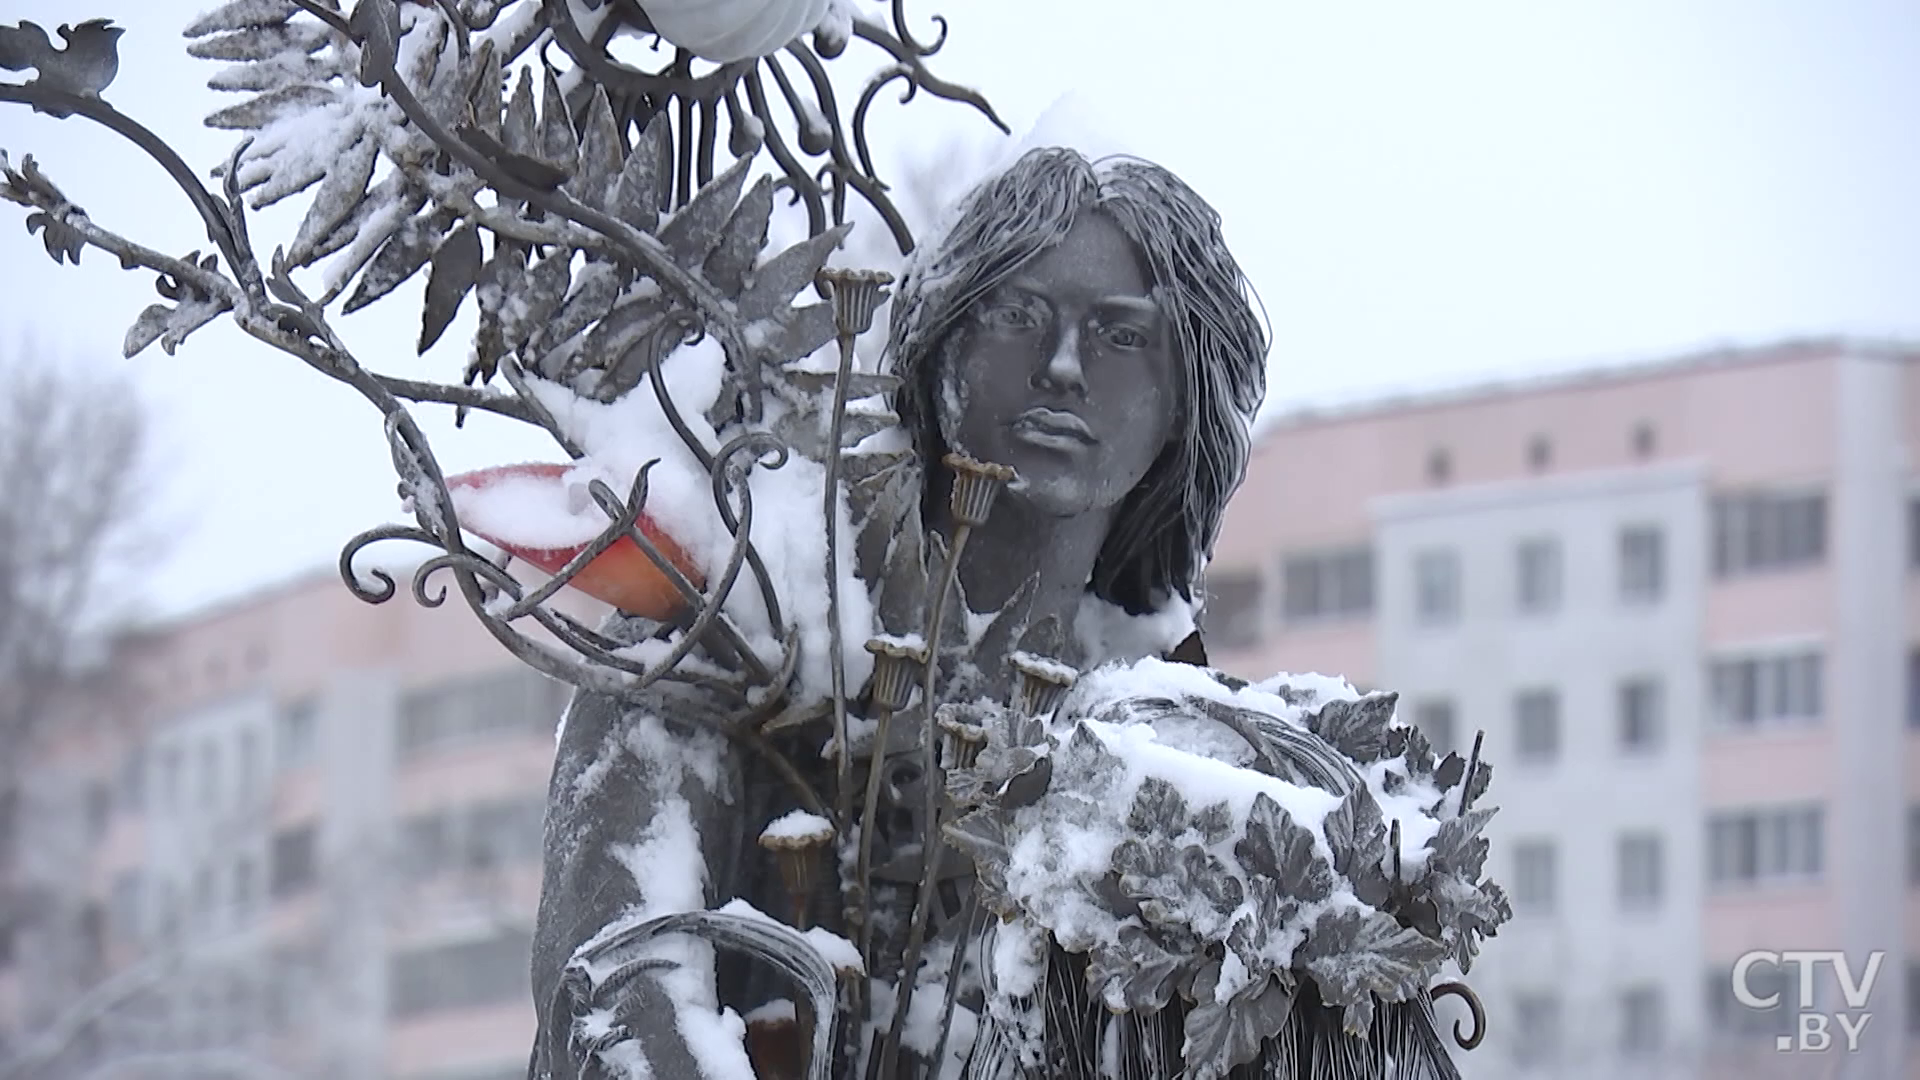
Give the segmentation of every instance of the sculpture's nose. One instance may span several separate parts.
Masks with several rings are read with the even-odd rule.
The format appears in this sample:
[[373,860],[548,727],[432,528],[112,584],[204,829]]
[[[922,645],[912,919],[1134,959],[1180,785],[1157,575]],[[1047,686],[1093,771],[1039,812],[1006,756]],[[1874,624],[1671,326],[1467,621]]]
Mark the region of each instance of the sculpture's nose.
[[1054,343],[1044,367],[1038,376],[1037,382],[1052,389],[1080,393],[1086,389],[1084,365],[1081,351],[1082,333],[1077,325],[1069,323],[1062,329]]

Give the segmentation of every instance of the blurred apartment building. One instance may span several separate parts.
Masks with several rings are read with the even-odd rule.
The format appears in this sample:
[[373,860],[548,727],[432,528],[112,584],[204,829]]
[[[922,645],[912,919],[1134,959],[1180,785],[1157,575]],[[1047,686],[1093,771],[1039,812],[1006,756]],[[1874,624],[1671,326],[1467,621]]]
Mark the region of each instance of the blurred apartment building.
[[[1315,669],[1402,693],[1401,708],[1440,744],[1466,752],[1479,729],[1495,771],[1492,874],[1510,889],[1516,913],[1468,978],[1489,1008],[1489,1040],[1461,1059],[1468,1080],[1534,1077],[1920,1078],[1920,723],[1920,368],[1908,353],[1810,343],[1286,417],[1262,440],[1217,549],[1206,621],[1215,662],[1247,676]],[[562,690],[509,656],[460,605],[361,604],[329,573],[223,606],[153,633],[134,650],[135,694],[117,727],[81,727],[36,769],[0,863],[0,881],[37,888],[34,930],[0,938],[0,1059],[37,1054],[38,1075],[82,1080],[107,1061],[117,1076],[286,1076],[335,1080],[519,1080],[531,1040],[526,956],[539,875],[540,813]],[[1763,966],[1750,975],[1755,992],[1782,991],[1785,1006],[1766,1013],[1740,1008],[1730,990],[1733,958],[1753,949],[1847,949],[1857,970],[1883,949],[1860,1054],[1788,1055],[1774,1049],[1797,1007],[1796,973]],[[1840,1007],[1832,974],[1821,973],[1812,1008]]]
[[[1920,1078],[1920,393],[1915,351],[1810,342],[1296,414],[1268,431],[1229,514],[1209,577],[1208,641],[1215,663],[1244,675],[1320,670],[1401,694],[1400,709],[1440,745],[1467,754],[1478,730],[1493,771],[1490,873],[1509,889],[1516,915],[1470,972],[1491,1018],[1487,1043],[1462,1058],[1466,1077]],[[1756,995],[1783,994],[1768,1012],[1741,1007],[1731,989],[1734,960],[1749,950],[1845,949],[1856,977],[1882,949],[1858,1051],[1815,1054],[1780,1052],[1798,1009],[1846,1009],[1833,973],[1822,968],[1805,1004],[1796,969],[1756,965],[1748,980]],[[1443,1022],[1466,1010],[1442,1003]]]
[[523,665],[489,637],[456,596],[443,609],[422,608],[404,594],[380,607],[353,598],[334,574],[323,574],[250,596],[153,632],[130,646],[133,699],[53,746],[12,808],[15,842],[0,875],[27,916],[0,944],[0,1074],[25,1077],[261,1077],[340,1080],[522,1080],[535,1024],[529,989],[529,939],[537,900],[544,793],[565,688]]

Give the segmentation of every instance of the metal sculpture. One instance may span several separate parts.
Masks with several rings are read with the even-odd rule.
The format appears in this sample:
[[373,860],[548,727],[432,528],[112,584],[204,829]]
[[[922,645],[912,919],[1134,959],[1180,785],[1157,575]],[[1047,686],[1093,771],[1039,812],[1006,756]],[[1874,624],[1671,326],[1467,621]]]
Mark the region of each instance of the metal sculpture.
[[[410,523],[363,532],[340,556],[346,586],[371,603],[397,595],[393,576],[355,567],[367,545],[399,538],[436,549],[410,580],[418,603],[445,603],[445,574],[489,632],[530,665],[577,688],[555,769],[535,981],[542,1026],[530,1076],[1020,1076],[1453,1077],[1431,1002],[1457,993],[1484,1019],[1463,985],[1429,985],[1445,958],[1465,968],[1509,912],[1500,888],[1483,879],[1486,765],[1434,753],[1383,696],[1284,677],[1255,686],[1159,661],[1179,640],[1093,651],[1071,625],[1091,603],[1134,617],[1197,609],[1207,551],[1246,461],[1248,424],[1263,390],[1264,342],[1210,208],[1161,168],[1038,151],[971,196],[954,229],[912,264],[889,329],[890,373],[859,371],[854,350],[892,281],[883,273],[827,268],[857,195],[909,253],[917,243],[875,170],[865,121],[886,87],[961,103],[1000,123],[984,100],[927,70],[946,37],[918,42],[896,0],[884,22],[846,0],[409,0],[232,0],[187,28],[194,56],[226,62],[211,85],[252,96],[207,122],[246,133],[211,192],[161,139],[107,103],[119,30],[102,20],[60,27],[61,49],[33,24],[0,28],[0,67],[37,73],[0,99],[103,124],[140,146],[181,187],[206,225],[212,252],[166,256],[95,223],[28,158],[0,161],[0,187],[58,263],[93,247],[156,276],[160,297],[128,330],[125,353],[174,348],[217,317],[353,387],[381,410]],[[1048,380],[1052,354],[1016,341],[1044,322],[993,298],[1024,271],[1047,287],[1089,288],[1102,271],[1142,322],[1104,344],[1148,365],[1118,400],[1111,430],[1147,439],[1121,490],[1088,495],[1089,462],[1047,471],[1102,438],[1078,412],[984,401],[982,371],[999,362]],[[479,320],[462,384],[428,384],[369,371],[331,325],[426,270],[419,352],[434,348],[470,296]],[[1061,603],[1033,576],[982,577],[962,564],[998,505],[1004,513],[1099,514],[1085,587]],[[490,412],[544,428],[572,461],[447,478],[412,415],[419,403]],[[1236,747],[1185,745],[1182,760],[1229,768],[1246,798],[1200,805],[1125,745],[1195,722],[1230,732]],[[565,494],[585,528],[562,537],[490,534],[479,511],[493,485],[524,482]],[[821,543],[771,549],[754,503],[772,473],[799,479]],[[246,212],[305,192],[309,205],[295,236],[262,262]],[[693,844],[696,891],[671,902],[650,891],[643,852]],[[844,117],[827,66],[857,40],[885,58]],[[1035,876],[1032,846],[1107,843],[1104,863]],[[591,627],[548,603],[569,584],[613,601],[624,613]],[[806,219],[807,240],[762,258],[780,197]],[[683,544],[691,510],[656,496],[666,485],[711,501],[708,543]],[[717,979],[686,941],[742,952],[760,965]],[[644,406],[660,439],[635,445],[600,424]],[[1000,445],[979,418],[1010,407],[1030,450]],[[651,69],[615,53],[627,38],[675,46]],[[595,908],[613,866],[632,871],[623,910]],[[722,872],[758,905],[699,895]],[[712,377],[690,409],[673,382],[690,371]],[[548,573],[534,586],[509,572],[515,557]],[[734,873],[751,841],[772,865]]]

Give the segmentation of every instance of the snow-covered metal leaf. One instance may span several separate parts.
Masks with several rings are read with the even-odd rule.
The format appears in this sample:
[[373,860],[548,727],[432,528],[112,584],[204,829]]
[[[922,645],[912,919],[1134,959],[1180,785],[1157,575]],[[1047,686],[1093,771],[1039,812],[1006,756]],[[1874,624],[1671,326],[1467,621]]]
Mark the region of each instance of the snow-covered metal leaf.
[[707,280],[726,295],[736,295],[742,290],[760,252],[766,245],[773,206],[773,183],[770,177],[762,177],[747,191],[733,211],[703,268]]
[[1189,806],[1177,786],[1161,778],[1149,776],[1141,783],[1129,808],[1127,825],[1134,832],[1143,835],[1177,836],[1188,827]]
[[537,135],[538,121],[534,98],[534,78],[530,69],[522,68],[507,107],[501,130],[501,140],[507,149],[517,154],[530,157],[538,156],[539,148]]
[[328,170],[326,177],[317,188],[304,218],[286,256],[289,265],[302,266],[325,254],[315,250],[322,242],[331,238],[337,228],[359,209],[367,193],[378,157],[379,141],[371,132],[364,132]]
[[794,298],[803,290],[812,286],[821,270],[850,230],[851,225],[843,225],[791,246],[768,260],[753,273],[749,287],[736,303],[741,319],[746,322],[780,316],[783,310],[791,309]]
[[1248,817],[1245,834],[1234,849],[1243,867],[1252,874],[1265,876],[1273,880],[1290,895],[1309,902],[1325,899],[1330,894],[1334,882],[1332,868],[1315,852],[1312,832],[1294,822],[1290,814],[1267,794],[1257,795]]
[[1443,821],[1426,846],[1431,852],[1428,865],[1434,872],[1449,871],[1464,874],[1470,880],[1477,879],[1482,871],[1489,843],[1480,834],[1494,812],[1491,808],[1483,808]]
[[259,25],[197,40],[188,46],[187,52],[195,58],[236,62],[253,61],[272,61],[289,54],[300,55],[313,53],[324,47],[332,40],[333,32],[324,24],[310,19]]
[[570,173],[577,160],[578,143],[564,95],[555,68],[547,67],[545,71],[536,157]]
[[1356,763],[1368,764],[1392,755],[1390,725],[1397,700],[1395,693],[1373,693],[1356,701],[1334,700],[1326,702],[1309,720],[1310,729]]
[[1389,897],[1389,882],[1383,865],[1388,856],[1388,827],[1371,792],[1363,786],[1354,788],[1323,822],[1322,831],[1332,853],[1334,870],[1346,877],[1356,896],[1364,903],[1377,907],[1384,905]]
[[1376,997],[1390,1002],[1406,1001],[1423,991],[1447,953],[1443,944],[1401,925],[1389,914],[1350,906],[1326,909],[1315,921],[1295,959],[1311,975],[1325,1005],[1344,1008],[1344,1030],[1353,1035],[1364,1035],[1372,1022]]
[[208,116],[205,122],[208,127],[231,130],[258,130],[284,118],[298,117],[332,103],[336,97],[335,92],[325,87],[303,83],[283,87],[255,97],[244,103],[219,110]]
[[573,279],[572,288],[565,301],[547,324],[536,332],[530,347],[533,353],[542,357],[540,365],[546,378],[558,379],[561,374],[548,363],[545,355],[608,314],[621,293],[623,274],[617,267],[605,262],[589,261]]
[[1270,978],[1257,981],[1225,1002],[1202,1001],[1185,1016],[1183,1057],[1192,1080],[1218,1080],[1235,1068],[1256,1059],[1264,1042],[1280,1033],[1292,1010],[1294,990]]
[[351,313],[385,296],[426,265],[455,221],[454,215],[445,209],[413,216],[405,221],[383,245],[374,257],[361,278],[357,288],[344,305],[344,312]]
[[[301,7],[292,0],[231,0],[193,19],[183,31],[183,35],[190,38],[204,37],[212,34],[281,24],[302,11]],[[320,6],[338,11],[335,0],[318,0]]]
[[979,810],[961,817],[942,828],[949,845],[972,860],[975,872],[975,886],[984,905],[998,914],[1009,917],[1014,910],[1014,903],[1008,894],[1005,873],[1010,857],[1003,817],[995,810]]
[[576,168],[564,188],[583,204],[603,210],[608,206],[621,171],[622,147],[610,104],[604,88],[596,85],[588,105],[582,129]]
[[462,300],[478,281],[482,263],[482,246],[477,225],[467,223],[457,228],[433,254],[426,291],[422,328],[417,351],[423,354],[437,342],[455,316]]
[[686,205],[677,211],[659,228],[658,238],[681,265],[691,267],[701,266],[721,240],[724,228],[740,199],[748,172],[753,164],[753,158],[740,158],[710,182],[700,188]]
[[1166,1007],[1178,991],[1181,976],[1190,959],[1165,950],[1142,928],[1136,925],[1123,925],[1115,946],[1095,949],[1089,957],[1086,979],[1089,992],[1110,1009],[1145,1012],[1156,1012]]

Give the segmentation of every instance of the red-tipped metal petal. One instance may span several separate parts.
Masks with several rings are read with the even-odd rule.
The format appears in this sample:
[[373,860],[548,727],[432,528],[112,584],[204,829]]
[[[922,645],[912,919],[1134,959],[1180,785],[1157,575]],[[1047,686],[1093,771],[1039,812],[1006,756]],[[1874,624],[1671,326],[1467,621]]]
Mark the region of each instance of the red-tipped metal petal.
[[[461,515],[463,528],[547,573],[556,573],[590,544],[590,537],[577,543],[529,542],[511,537],[513,526],[505,524],[501,507],[473,517],[493,519],[479,524],[467,519],[472,495],[463,502],[462,493],[479,494],[510,480],[528,483],[558,505],[567,505],[566,475],[574,466],[564,464],[532,463],[492,467],[447,478],[448,488]],[[685,599],[661,570],[630,537],[623,537],[583,567],[570,581],[570,586],[628,613],[665,621],[686,607]],[[674,566],[698,588],[705,583],[693,561],[676,542],[642,513],[636,526]]]

